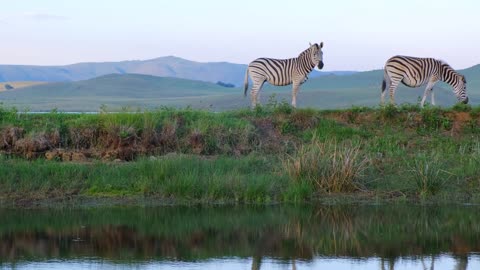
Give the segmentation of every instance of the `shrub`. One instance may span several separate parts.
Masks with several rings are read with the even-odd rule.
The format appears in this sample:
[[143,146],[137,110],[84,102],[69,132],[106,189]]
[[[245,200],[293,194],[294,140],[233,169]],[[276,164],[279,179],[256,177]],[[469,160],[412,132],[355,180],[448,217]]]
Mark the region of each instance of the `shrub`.
[[456,103],[452,108],[453,111],[462,112],[468,112],[472,111],[472,109],[471,105],[467,104],[460,103]]
[[423,125],[423,129],[432,131],[440,129],[442,127],[446,127],[447,129],[450,125],[451,126],[448,119],[444,117],[442,112],[440,108],[434,107],[425,107],[421,112],[422,121]]
[[395,105],[389,104],[385,106],[382,106],[379,111],[382,119],[393,119],[399,112],[398,108]]

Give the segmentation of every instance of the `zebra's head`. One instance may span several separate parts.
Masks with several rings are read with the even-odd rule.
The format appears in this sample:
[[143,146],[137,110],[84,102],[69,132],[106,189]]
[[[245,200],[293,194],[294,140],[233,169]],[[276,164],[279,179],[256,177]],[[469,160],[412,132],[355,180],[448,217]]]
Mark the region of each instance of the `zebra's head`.
[[458,100],[463,103],[468,105],[469,99],[466,92],[466,87],[467,83],[464,75],[458,74],[457,72],[455,80],[457,82],[456,83],[454,87],[454,90]]
[[315,64],[314,65],[318,67],[318,69],[322,69],[324,65],[323,60],[323,54],[322,50],[323,46],[323,42],[319,43],[321,44],[314,43],[316,44],[310,44],[311,61]]
[[451,85],[458,100],[464,104],[468,104],[469,100],[466,91],[466,85],[467,83],[464,75],[458,73],[449,65],[445,61],[440,60],[440,72],[441,80]]

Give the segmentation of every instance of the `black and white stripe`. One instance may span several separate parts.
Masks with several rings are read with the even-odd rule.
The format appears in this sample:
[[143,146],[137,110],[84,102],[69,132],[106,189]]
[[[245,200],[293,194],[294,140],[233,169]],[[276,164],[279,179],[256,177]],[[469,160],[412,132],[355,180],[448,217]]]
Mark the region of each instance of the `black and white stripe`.
[[251,91],[251,97],[252,107],[256,107],[258,94],[266,80],[271,85],[282,86],[293,84],[292,95],[292,106],[296,107],[296,97],[300,85],[304,83],[308,78],[307,76],[317,65],[319,69],[323,69],[323,54],[322,50],[323,46],[323,41],[319,44],[314,44],[300,54],[297,58],[283,59],[259,58],[250,63],[245,74],[244,91],[245,97],[248,89],[248,76],[250,76],[253,85]]
[[442,81],[452,86],[454,92],[458,100],[466,104],[468,103],[468,97],[466,93],[466,81],[464,76],[458,73],[450,66],[445,62],[431,58],[420,58],[404,56],[394,56],[386,62],[384,70],[384,78],[382,86],[381,99],[381,103],[384,103],[385,90],[388,88],[390,93],[390,102],[394,104],[394,93],[400,82],[409,87],[416,87],[427,84],[421,103],[422,108],[423,107],[428,93],[431,93],[431,97],[432,105],[435,105],[433,87],[438,81]]

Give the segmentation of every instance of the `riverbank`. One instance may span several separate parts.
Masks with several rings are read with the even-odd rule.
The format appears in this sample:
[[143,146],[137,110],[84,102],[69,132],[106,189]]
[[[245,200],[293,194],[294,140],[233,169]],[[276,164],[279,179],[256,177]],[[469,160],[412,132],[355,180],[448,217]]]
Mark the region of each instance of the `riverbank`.
[[3,206],[31,206],[44,202],[67,203],[71,201],[115,201],[126,202],[149,200],[178,204],[205,203],[246,203],[265,204],[286,202],[389,201],[427,201],[457,203],[480,203],[480,107],[458,106],[446,109],[432,107],[423,109],[413,106],[374,108],[352,108],[347,110],[325,111],[304,109],[294,110],[286,104],[273,103],[253,111],[241,110],[218,113],[186,109],[166,109],[137,113],[64,114],[55,111],[47,114],[18,114],[15,110],[0,110],[0,148],[2,152],[0,166],[0,201]]

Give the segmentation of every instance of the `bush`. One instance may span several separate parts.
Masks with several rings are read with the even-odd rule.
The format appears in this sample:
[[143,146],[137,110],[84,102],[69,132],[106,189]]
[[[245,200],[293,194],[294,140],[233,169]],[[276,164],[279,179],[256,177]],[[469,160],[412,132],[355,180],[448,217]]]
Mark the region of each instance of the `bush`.
[[456,103],[452,108],[453,111],[462,112],[468,112],[472,111],[472,109],[471,105],[467,104],[460,103]]
[[223,87],[230,88],[234,88],[235,86],[235,85],[231,83],[227,83],[220,81],[219,80],[216,84]]
[[423,125],[423,129],[431,131],[439,130],[442,126],[443,127],[447,129],[451,127],[451,124],[449,119],[443,116],[443,114],[442,110],[436,107],[425,107],[421,112],[422,121]]
[[399,112],[398,108],[395,105],[389,104],[385,106],[383,106],[381,107],[379,113],[380,111],[380,117],[385,120],[388,119],[393,119]]

